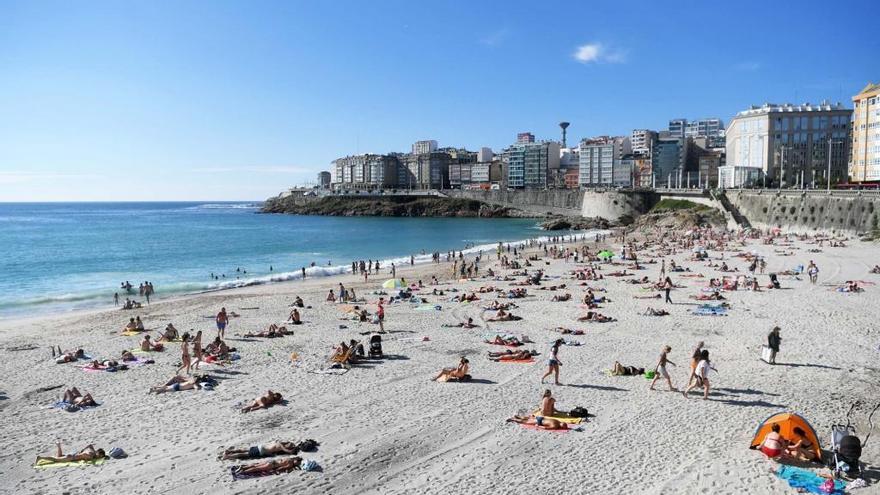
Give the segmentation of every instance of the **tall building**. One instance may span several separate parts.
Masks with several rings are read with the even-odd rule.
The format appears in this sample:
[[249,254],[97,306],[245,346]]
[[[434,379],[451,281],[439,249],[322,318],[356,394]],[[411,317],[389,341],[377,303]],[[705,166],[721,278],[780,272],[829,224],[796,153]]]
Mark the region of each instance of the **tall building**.
[[[768,104],[752,107],[739,113],[730,121],[726,130],[726,167],[746,167],[759,170],[765,176],[766,184],[789,186],[799,184],[821,186],[826,184],[830,153],[831,182],[847,181],[850,139],[849,130],[852,111],[841,105],[824,102],[816,105]],[[752,177],[752,172],[743,171],[741,177]],[[730,173],[726,175],[735,179],[739,175]]]
[[332,175],[331,177],[331,172],[327,171],[320,171],[317,176],[318,180],[318,187],[322,189],[329,189],[331,182]]
[[399,163],[396,156],[390,155],[361,154],[340,158],[332,162],[335,173],[333,185],[337,189],[372,190],[397,186]]
[[615,173],[615,169],[620,169],[623,165],[619,162],[623,156],[632,153],[630,137],[611,137],[603,136],[596,138],[582,140],[579,147],[579,184],[583,187],[600,187],[627,186],[631,185],[631,170],[624,172]]
[[478,153],[469,151],[465,149],[448,148],[444,148],[437,151],[443,152],[449,155],[449,187],[454,188],[459,188],[464,184],[468,184],[472,182],[471,172],[473,164],[477,162]]
[[423,140],[415,142],[412,146],[412,154],[419,154],[430,153],[436,151],[438,147],[438,144],[436,140]]
[[535,136],[530,132],[523,132],[517,134],[517,139],[516,144],[526,144],[535,142]]
[[631,138],[632,153],[637,155],[650,156],[654,140],[657,138],[657,133],[654,131],[646,129],[636,129],[632,131]]
[[669,121],[668,128],[669,135],[673,137],[683,138],[686,137],[685,133],[688,122],[687,119],[680,118],[678,119],[673,119]]
[[405,154],[400,157],[400,166],[398,170],[398,186],[402,188],[415,189],[443,189],[449,187],[449,165],[452,159],[448,153],[437,151],[427,153]]
[[852,98],[854,109],[852,131],[852,157],[850,167],[850,177],[853,182],[880,181],[880,84],[869,83],[861,92]]
[[560,145],[556,142],[547,141],[538,143],[532,142],[518,142],[505,150],[502,155],[507,171],[507,186],[511,188],[548,188],[548,177],[556,173],[560,165]]
[[491,148],[487,147],[481,147],[477,154],[477,163],[486,163],[491,162],[494,158],[494,154]]
[[651,158],[651,172],[654,176],[653,180],[657,186],[677,187],[685,170],[687,151],[686,139],[673,136],[660,136],[655,143],[653,152]]
[[707,138],[707,143],[709,148],[717,148],[724,147],[724,128],[723,121],[718,118],[705,118],[686,122],[684,137],[691,138]]

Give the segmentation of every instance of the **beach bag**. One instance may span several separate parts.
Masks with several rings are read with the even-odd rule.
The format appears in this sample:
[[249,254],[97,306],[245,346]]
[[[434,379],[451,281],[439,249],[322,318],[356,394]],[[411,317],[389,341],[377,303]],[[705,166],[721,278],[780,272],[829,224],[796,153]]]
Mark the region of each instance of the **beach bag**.
[[110,450],[108,454],[111,458],[116,459],[124,458],[127,457],[127,453],[124,452],[124,450],[118,447],[115,447]]
[[588,410],[583,407],[579,406],[570,411],[569,416],[574,417],[581,418],[585,418],[589,416]]
[[761,345],[761,358],[764,362],[769,363],[771,357],[772,351],[769,346],[765,345]]
[[646,379],[653,379],[656,375],[656,371],[652,370],[647,370],[649,371],[645,371],[644,375]]
[[303,441],[298,445],[298,449],[305,452],[310,452],[315,451],[320,444],[316,441],[312,439],[308,439]]

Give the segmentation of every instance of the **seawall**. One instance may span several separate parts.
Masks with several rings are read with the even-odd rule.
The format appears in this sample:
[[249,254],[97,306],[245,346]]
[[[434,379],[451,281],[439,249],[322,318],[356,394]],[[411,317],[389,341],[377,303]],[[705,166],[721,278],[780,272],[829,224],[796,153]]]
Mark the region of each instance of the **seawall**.
[[585,192],[577,190],[558,189],[556,190],[465,190],[443,190],[443,194],[449,197],[475,200],[491,205],[517,209],[538,215],[552,215],[575,216],[581,215]]
[[876,193],[860,193],[853,191],[835,191],[831,193],[816,191],[805,192],[801,191],[727,191],[726,195],[730,203],[746,218],[753,227],[762,228],[778,227],[784,230],[807,232],[821,231],[830,232],[866,232],[873,229],[876,222],[880,222],[880,196]]

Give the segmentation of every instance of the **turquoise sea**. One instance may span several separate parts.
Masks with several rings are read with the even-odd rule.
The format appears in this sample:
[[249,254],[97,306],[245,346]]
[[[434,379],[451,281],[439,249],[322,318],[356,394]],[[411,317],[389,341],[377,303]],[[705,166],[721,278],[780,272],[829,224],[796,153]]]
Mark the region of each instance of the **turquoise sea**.
[[[258,214],[258,203],[168,203],[0,203],[0,318],[32,316],[50,312],[113,306],[113,292],[126,296],[118,287],[126,280],[136,287],[145,280],[154,283],[156,298],[240,286],[299,279],[304,265],[309,277],[329,276],[349,270],[351,261],[362,259],[382,260],[383,269],[393,260],[408,263],[411,253],[421,262],[430,261],[430,252],[469,248],[492,250],[496,241],[513,241],[539,236],[536,219],[511,219],[332,217]],[[225,278],[211,279],[211,273]]]

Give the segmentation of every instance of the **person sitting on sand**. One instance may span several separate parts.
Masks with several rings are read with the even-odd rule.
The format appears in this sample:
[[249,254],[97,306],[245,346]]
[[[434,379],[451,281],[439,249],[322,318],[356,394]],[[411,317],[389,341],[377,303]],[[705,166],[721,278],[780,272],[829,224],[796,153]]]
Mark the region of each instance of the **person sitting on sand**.
[[290,305],[293,307],[304,308],[304,303],[303,299],[299,296],[296,296],[293,303]]
[[289,457],[280,459],[267,461],[244,465],[234,466],[231,469],[234,476],[260,476],[270,474],[278,474],[300,469],[302,461],[301,457]]
[[880,265],[874,265],[874,266],[870,271],[870,273],[875,274],[880,274]]
[[136,331],[141,332],[142,332],[146,330],[144,325],[142,321],[138,315],[136,318],[135,316]]
[[780,458],[785,450],[786,442],[784,438],[780,434],[781,429],[779,423],[774,423],[771,427],[771,431],[765,435],[760,447],[761,452],[771,459],[776,459]]
[[302,323],[299,311],[295,308],[293,308],[289,315],[289,320],[292,324],[297,325],[303,324]]
[[144,335],[144,337],[140,344],[140,350],[146,352],[160,352],[164,350],[164,347],[162,343],[155,343],[151,342],[149,335]]
[[327,302],[336,302],[336,297],[333,290],[331,288],[326,299]]
[[98,405],[90,393],[82,394],[75,386],[73,388],[66,390],[62,399],[66,403],[81,407],[97,406]]
[[[85,354],[83,349],[78,349],[75,351],[67,351],[62,353],[59,345],[58,352],[58,356],[55,361],[58,364],[73,362],[85,358]],[[53,348],[53,357],[55,352]]]
[[624,366],[616,360],[611,370],[611,375],[616,376],[636,376],[644,374],[644,368],[640,368],[632,366]]
[[567,424],[555,419],[545,417],[538,415],[533,415],[525,416],[515,415],[515,416],[506,420],[508,422],[512,422],[527,425],[533,425],[546,430],[561,430],[568,429]]
[[163,332],[157,340],[160,342],[171,342],[175,341],[179,339],[179,334],[178,330],[174,327],[172,323],[169,323],[165,328]]
[[813,445],[806,437],[806,433],[799,427],[794,427],[793,432],[795,437],[785,448],[785,455],[806,462],[811,462],[816,460],[816,456]]
[[205,353],[218,359],[223,360],[228,357],[229,352],[234,351],[234,349],[230,349],[224,341],[218,336],[212,342],[205,346],[204,351]]
[[260,409],[267,409],[272,406],[281,402],[283,398],[282,394],[268,390],[265,395],[258,398],[251,404],[241,409],[241,413],[245,413]]
[[123,350],[121,353],[121,360],[124,362],[136,361],[138,359],[137,358],[131,351],[127,350]]
[[577,318],[577,321],[586,322],[596,322],[601,323],[614,321],[614,319],[593,311],[588,311],[586,315]]
[[460,362],[456,368],[444,368],[432,379],[433,381],[446,382],[451,380],[455,381],[460,380],[468,374],[469,368],[469,362],[465,357],[461,357]]
[[540,416],[551,416],[556,415],[560,412],[555,409],[555,404],[556,400],[552,397],[552,393],[549,389],[545,389],[544,394],[543,392],[540,408]]
[[138,331],[137,324],[134,318],[130,318],[129,322],[124,326],[123,332],[136,332]]
[[221,460],[240,459],[248,459],[270,457],[281,455],[294,455],[299,452],[299,448],[294,442],[284,441],[275,441],[268,443],[249,447],[245,449],[231,448],[226,449],[221,456]]
[[522,350],[514,351],[509,350],[501,352],[489,352],[488,355],[490,360],[498,362],[499,361],[520,361],[532,359],[537,353],[533,350]]
[[35,461],[40,462],[60,463],[65,462],[90,461],[107,458],[106,452],[102,449],[96,449],[90,444],[75,454],[63,454],[61,441],[55,444],[57,445],[56,456],[37,456]]

